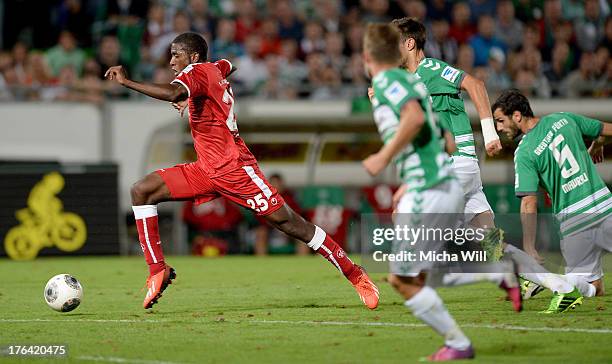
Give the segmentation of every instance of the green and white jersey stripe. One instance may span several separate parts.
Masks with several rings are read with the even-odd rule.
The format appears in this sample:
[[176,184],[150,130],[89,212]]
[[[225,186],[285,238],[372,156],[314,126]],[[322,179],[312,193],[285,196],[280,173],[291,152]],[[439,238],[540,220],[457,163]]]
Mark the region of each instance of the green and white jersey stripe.
[[592,139],[600,134],[602,126],[600,121],[570,113],[554,113],[541,118],[534,128],[523,137],[515,153],[515,191],[518,196],[522,196],[536,193],[539,185],[543,186],[552,198],[553,210],[561,226],[562,235],[567,236],[584,230],[600,222],[612,213],[612,195],[604,182],[597,172],[584,143],[583,136]]
[[373,79],[373,86],[375,94],[372,100],[374,118],[380,135],[384,143],[388,143],[394,136],[400,123],[400,116],[403,106],[409,101],[414,99],[418,101],[422,108],[426,118],[426,122],[414,140],[394,159],[401,183],[407,184],[409,191],[422,191],[432,187],[452,177],[451,166],[451,161],[442,148],[441,134],[434,117],[426,87],[420,82],[416,76],[398,68],[393,68],[380,73]]
[[422,80],[431,96],[433,109],[437,115],[440,125],[445,129],[451,132],[455,139],[457,146],[457,151],[452,155],[476,158],[475,146],[473,132],[469,118],[465,110],[464,102],[461,96],[461,83],[465,74],[462,70],[457,69],[440,60],[432,58],[425,58],[420,62],[416,72],[417,76]]

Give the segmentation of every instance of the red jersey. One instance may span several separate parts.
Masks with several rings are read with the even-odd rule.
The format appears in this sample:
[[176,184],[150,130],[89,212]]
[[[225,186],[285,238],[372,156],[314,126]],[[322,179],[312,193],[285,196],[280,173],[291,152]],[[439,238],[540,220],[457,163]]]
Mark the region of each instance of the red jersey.
[[234,98],[230,83],[225,79],[233,67],[229,61],[223,59],[213,63],[196,63],[188,65],[172,82],[182,84],[188,91],[189,99],[189,120],[191,132],[197,157],[197,165],[210,177],[215,177],[237,168],[256,163],[255,158],[239,135],[234,110]]

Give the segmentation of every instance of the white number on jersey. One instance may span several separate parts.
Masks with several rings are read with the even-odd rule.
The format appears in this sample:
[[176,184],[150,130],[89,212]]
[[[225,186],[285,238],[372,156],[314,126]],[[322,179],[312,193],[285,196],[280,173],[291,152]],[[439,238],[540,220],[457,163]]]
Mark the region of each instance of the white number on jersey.
[[[564,136],[562,134],[558,134],[548,147],[552,152],[555,160],[558,164],[561,169],[561,174],[564,179],[566,179],[574,175],[579,172],[580,168],[577,161],[575,157],[569,148],[567,144],[563,146],[560,150],[558,148],[564,140]],[[565,162],[569,162],[569,169],[564,166]]]
[[229,130],[233,132],[238,130],[234,109],[235,99],[234,101],[233,93],[231,87],[228,87],[225,91],[223,97],[223,102],[230,105],[230,107],[226,121],[227,126]]

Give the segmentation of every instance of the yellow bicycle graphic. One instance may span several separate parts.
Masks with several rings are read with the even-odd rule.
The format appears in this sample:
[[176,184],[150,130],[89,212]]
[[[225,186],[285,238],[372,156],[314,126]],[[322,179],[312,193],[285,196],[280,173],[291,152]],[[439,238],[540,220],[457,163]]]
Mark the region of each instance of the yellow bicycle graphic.
[[61,250],[69,252],[77,250],[82,247],[86,240],[87,230],[84,220],[77,214],[70,212],[63,212],[63,202],[55,196],[64,189],[65,181],[61,174],[57,172],[52,172],[45,175],[32,189],[27,200],[27,208],[21,209],[16,212],[16,218],[20,221],[20,225],[11,228],[5,237],[4,244],[7,255],[14,260],[33,260],[42,248],[55,246]]

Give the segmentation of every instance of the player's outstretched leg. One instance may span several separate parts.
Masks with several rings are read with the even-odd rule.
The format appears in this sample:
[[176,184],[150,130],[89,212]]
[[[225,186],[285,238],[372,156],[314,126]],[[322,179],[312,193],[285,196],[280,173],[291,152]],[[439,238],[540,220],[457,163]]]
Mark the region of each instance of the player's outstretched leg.
[[144,309],[151,308],[158,300],[166,288],[176,277],[176,273],[173,268],[165,264],[159,232],[158,222],[157,205],[160,202],[170,200],[170,193],[162,178],[156,172],[148,175],[134,185],[131,190],[132,203],[140,242],[145,258],[149,268],[149,277],[147,278],[146,285],[147,292],[143,304]]
[[319,227],[309,222],[304,219],[285,204],[278,210],[264,217],[271,223],[271,224],[291,237],[298,239],[305,243],[312,249],[325,258],[342,273],[351,283],[355,288],[361,299],[366,306],[371,309],[375,309],[378,305],[379,299],[379,290],[366,273],[363,268],[353,263],[341,247],[328,235]]
[[435,353],[426,358],[431,361],[442,361],[468,359],[474,358],[475,354],[470,341],[458,326],[453,318],[445,307],[441,299],[433,288],[424,285],[425,279],[424,273],[414,277],[401,276],[390,274],[388,280],[395,290],[406,300],[404,305],[412,311],[413,315],[428,325],[438,333],[444,337],[444,346]]

